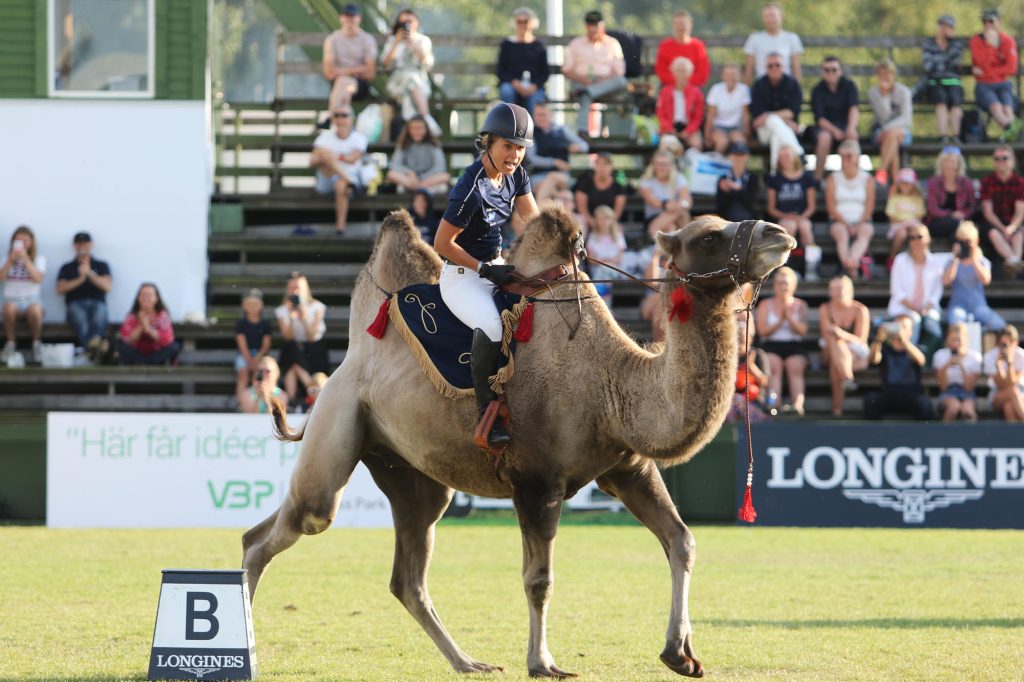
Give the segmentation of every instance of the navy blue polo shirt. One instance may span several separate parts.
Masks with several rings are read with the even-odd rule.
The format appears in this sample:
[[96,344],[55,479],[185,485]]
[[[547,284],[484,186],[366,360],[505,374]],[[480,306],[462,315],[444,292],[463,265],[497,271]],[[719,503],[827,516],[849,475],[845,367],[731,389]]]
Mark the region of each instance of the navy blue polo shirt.
[[502,229],[511,219],[515,198],[532,193],[531,181],[521,165],[511,176],[502,176],[501,187],[495,187],[485,173],[482,162],[478,159],[469,165],[450,193],[447,207],[443,217],[452,225],[462,230],[453,241],[478,260],[489,261],[500,251]]

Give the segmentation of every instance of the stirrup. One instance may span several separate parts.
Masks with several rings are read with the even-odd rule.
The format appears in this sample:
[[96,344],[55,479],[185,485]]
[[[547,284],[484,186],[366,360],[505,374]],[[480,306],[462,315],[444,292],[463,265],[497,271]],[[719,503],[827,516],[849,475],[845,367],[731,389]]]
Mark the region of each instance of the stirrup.
[[[508,433],[509,423],[508,409],[504,404],[496,400],[491,400],[485,409],[476,427],[474,434],[474,442],[479,448],[497,456],[501,455],[507,447],[510,441]],[[491,433],[496,425],[502,430],[497,434]],[[495,436],[499,437],[496,441]]]

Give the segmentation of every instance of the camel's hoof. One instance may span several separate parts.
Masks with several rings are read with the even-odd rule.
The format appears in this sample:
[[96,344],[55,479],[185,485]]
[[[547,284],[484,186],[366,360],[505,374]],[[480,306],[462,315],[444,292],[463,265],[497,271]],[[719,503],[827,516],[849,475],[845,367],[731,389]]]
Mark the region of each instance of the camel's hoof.
[[562,679],[573,678],[578,677],[578,674],[561,670],[553,664],[544,668],[530,669],[529,674],[530,678],[547,677]]
[[684,654],[673,654],[661,653],[660,660],[671,670],[680,675],[698,678],[704,676],[704,670],[702,665],[698,659],[688,657]]
[[491,665],[476,661],[470,660],[454,667],[456,671],[462,673],[474,673],[505,672],[503,667]]

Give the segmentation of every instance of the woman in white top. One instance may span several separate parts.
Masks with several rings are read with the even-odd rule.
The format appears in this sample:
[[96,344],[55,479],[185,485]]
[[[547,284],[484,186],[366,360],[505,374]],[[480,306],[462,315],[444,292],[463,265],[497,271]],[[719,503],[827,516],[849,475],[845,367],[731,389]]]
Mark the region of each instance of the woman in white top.
[[714,150],[724,154],[731,142],[748,142],[750,123],[749,105],[751,101],[750,88],[740,81],[740,67],[734,63],[729,63],[723,66],[722,81],[712,86],[706,99],[707,109],[705,117],[705,140],[710,141]]
[[950,324],[946,338],[946,346],[936,351],[932,361],[940,391],[938,398],[939,409],[945,422],[951,422],[961,418],[971,421],[977,421],[975,385],[980,373],[982,359],[979,353],[970,349],[968,345],[966,324],[960,322]]
[[808,362],[807,354],[802,342],[808,330],[808,306],[806,301],[795,297],[797,278],[794,269],[784,266],[777,270],[773,279],[773,296],[764,300],[756,308],[756,327],[761,337],[760,347],[766,352],[770,368],[769,407],[774,407],[773,403],[781,392],[784,373],[790,394],[791,406],[785,406],[800,415],[804,415],[805,387],[805,373]]
[[874,228],[871,219],[875,206],[875,186],[869,174],[859,168],[860,146],[856,140],[845,140],[839,147],[842,168],[828,177],[825,191],[827,212],[831,221],[830,233],[836,244],[839,261],[845,272],[855,279],[861,269],[866,278],[868,273],[867,262],[862,263],[874,232]]
[[983,368],[985,373],[989,378],[989,399],[992,408],[997,415],[1002,415],[1007,422],[1024,422],[1024,351],[1019,346],[1019,334],[1015,326],[1009,324],[1000,334],[997,345],[984,355]]
[[685,177],[677,169],[671,155],[666,152],[656,152],[641,177],[638,188],[644,202],[644,217],[649,235],[653,238],[659,231],[668,232],[685,226],[690,220],[691,195]]
[[285,343],[281,350],[278,362],[284,378],[285,389],[291,401],[297,400],[299,381],[304,386],[303,394],[312,381],[312,375],[318,372],[330,373],[328,354],[325,336],[326,330],[326,305],[312,297],[307,278],[297,272],[292,272],[288,281],[282,303],[274,312]]
[[411,9],[404,9],[398,14],[390,35],[383,46],[381,64],[383,69],[391,72],[386,85],[387,93],[401,104],[401,117],[407,121],[418,113],[425,119],[432,133],[436,136],[441,135],[441,129],[430,113],[428,103],[431,92],[429,73],[434,64],[431,39],[418,31],[419,19]]
[[867,368],[869,354],[868,337],[870,329],[869,309],[854,299],[854,286],[852,280],[843,274],[831,279],[828,286],[829,300],[819,307],[821,362],[829,371],[832,401],[832,414],[837,417],[842,416],[844,396],[857,388],[853,372]]
[[[929,345],[933,348],[942,340],[940,299],[943,293],[943,275],[947,258],[930,252],[930,233],[927,227],[919,224],[907,230],[908,249],[895,257],[890,278],[890,299],[887,310],[888,317],[908,316],[913,321],[912,342],[916,345]],[[927,342],[920,338],[922,332],[929,338]]]
[[16,320],[20,317],[27,321],[32,337],[32,351],[35,360],[39,361],[41,352],[41,333],[43,317],[43,308],[40,293],[41,284],[46,270],[46,258],[38,253],[33,231],[27,226],[19,226],[12,235],[7,257],[0,266],[0,280],[4,281],[3,308],[4,331],[6,340],[0,359],[5,362],[16,349]]

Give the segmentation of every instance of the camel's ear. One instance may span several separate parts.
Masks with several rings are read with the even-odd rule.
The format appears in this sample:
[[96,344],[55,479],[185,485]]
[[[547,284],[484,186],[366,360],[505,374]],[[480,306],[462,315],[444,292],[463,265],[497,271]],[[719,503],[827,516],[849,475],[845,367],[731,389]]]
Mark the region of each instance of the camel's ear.
[[678,232],[667,233],[659,231],[655,236],[655,240],[658,248],[665,254],[671,257],[677,255],[681,247],[681,240]]

